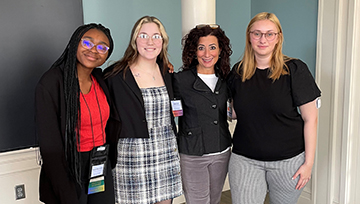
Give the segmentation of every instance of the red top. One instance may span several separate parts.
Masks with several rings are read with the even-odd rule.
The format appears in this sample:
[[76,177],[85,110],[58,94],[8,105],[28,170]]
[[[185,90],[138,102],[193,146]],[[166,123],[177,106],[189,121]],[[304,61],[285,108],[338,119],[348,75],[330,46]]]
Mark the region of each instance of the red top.
[[78,147],[78,151],[82,152],[91,151],[94,147],[103,145],[106,141],[105,128],[110,113],[110,109],[107,100],[106,96],[98,83],[95,78],[91,76],[93,82],[89,93],[85,94],[80,93],[80,107],[81,113],[80,128],[80,150]]

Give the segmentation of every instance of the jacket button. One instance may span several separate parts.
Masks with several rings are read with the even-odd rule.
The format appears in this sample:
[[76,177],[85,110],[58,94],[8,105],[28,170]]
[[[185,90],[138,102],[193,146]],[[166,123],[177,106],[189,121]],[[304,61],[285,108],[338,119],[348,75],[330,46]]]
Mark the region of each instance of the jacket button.
[[192,135],[192,132],[189,132],[187,133],[189,137],[190,136]]
[[211,106],[213,107],[211,108],[216,109],[217,107],[217,105],[215,104]]
[[214,122],[213,120],[213,124],[217,125],[218,123],[219,122],[215,120]]
[[147,121],[145,119],[141,122],[145,123]]
[[215,94],[218,95],[219,93],[219,91],[215,91]]

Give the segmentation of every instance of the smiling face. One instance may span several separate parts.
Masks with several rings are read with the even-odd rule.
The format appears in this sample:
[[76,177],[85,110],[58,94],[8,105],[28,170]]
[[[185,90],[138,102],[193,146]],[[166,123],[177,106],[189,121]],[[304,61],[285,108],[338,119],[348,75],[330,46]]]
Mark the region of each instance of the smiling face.
[[[276,36],[274,40],[270,40],[270,41],[266,39],[265,35],[261,35],[260,39],[254,39],[249,33],[250,37],[250,42],[254,52],[256,58],[271,58],[273,52],[276,44],[278,43],[280,34],[276,34]],[[256,22],[255,22],[251,28],[250,27],[250,32],[259,31],[257,32],[266,33],[277,33],[279,32],[275,24],[269,20],[260,20]]]
[[101,54],[97,51],[96,46],[101,44],[106,45],[108,48],[110,45],[109,41],[107,37],[102,31],[95,29],[91,29],[85,33],[82,38],[91,41],[95,46],[90,49],[86,48],[81,45],[82,41],[80,41],[78,46],[77,53],[77,65],[78,69],[80,68],[93,69],[97,67],[102,65],[106,60],[108,55],[108,52],[104,53],[106,54]]
[[197,66],[198,73],[207,74],[211,74],[215,73],[214,68],[214,67],[217,62],[219,58],[220,51],[221,51],[219,47],[218,40],[215,36],[209,35],[208,36],[202,37],[199,38],[196,55],[199,63]]
[[[156,37],[157,36],[161,36],[161,33],[157,24],[153,23],[147,23],[143,24],[140,30],[136,40],[136,44],[137,50],[139,54],[139,58],[147,60],[155,60],[155,62],[158,55],[159,55],[162,49],[163,41],[164,40]],[[142,38],[140,37],[144,34],[148,36],[148,38]]]

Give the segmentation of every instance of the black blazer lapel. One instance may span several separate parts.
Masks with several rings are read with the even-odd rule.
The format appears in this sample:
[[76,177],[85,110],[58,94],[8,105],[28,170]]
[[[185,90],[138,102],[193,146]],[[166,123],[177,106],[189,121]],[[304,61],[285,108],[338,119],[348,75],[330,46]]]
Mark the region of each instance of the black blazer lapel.
[[160,70],[163,76],[163,79],[169,95],[170,99],[170,100],[174,99],[173,91],[172,82],[172,75],[169,73],[165,73],[165,74]]
[[108,89],[102,77],[102,72],[100,68],[95,68],[92,73],[92,74],[99,84],[106,96],[109,104],[110,104],[111,101],[109,100],[110,98],[110,94]]
[[[212,102],[216,103],[216,99],[213,94],[211,89],[206,85],[204,81],[202,81],[200,77],[197,76],[197,72],[196,68],[191,70],[193,72],[195,79],[193,86],[194,90],[198,91],[198,93],[204,97]],[[219,77],[214,92],[215,94],[217,90],[218,92],[221,86],[221,82]]]
[[[142,95],[140,89],[135,80],[134,76],[132,74],[130,69],[127,69],[124,80],[126,85],[130,88],[141,103],[141,106],[144,107],[144,103]],[[124,77],[120,73],[118,77]]]

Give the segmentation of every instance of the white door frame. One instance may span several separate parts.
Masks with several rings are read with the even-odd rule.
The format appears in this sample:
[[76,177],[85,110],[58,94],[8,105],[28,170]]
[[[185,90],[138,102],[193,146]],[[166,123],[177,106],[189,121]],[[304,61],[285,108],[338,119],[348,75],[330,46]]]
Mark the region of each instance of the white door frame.
[[316,80],[322,91],[322,106],[319,112],[318,141],[318,145],[313,179],[311,187],[312,203],[321,204],[354,204],[360,199],[360,172],[360,149],[360,127],[360,44],[360,0],[319,0],[317,48]]

